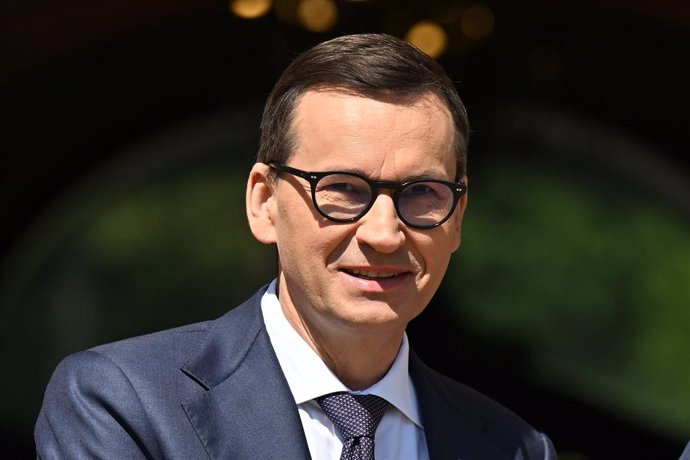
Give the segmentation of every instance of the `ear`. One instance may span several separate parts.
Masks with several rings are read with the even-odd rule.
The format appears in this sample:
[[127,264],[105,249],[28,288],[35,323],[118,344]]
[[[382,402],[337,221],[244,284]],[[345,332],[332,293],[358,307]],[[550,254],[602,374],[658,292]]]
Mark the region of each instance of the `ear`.
[[[460,246],[461,242],[462,226],[464,214],[468,203],[468,191],[466,191],[461,197],[457,205],[455,212],[451,218],[453,222],[453,229],[454,235],[456,239],[453,248],[454,253]],[[466,176],[462,178],[463,183],[468,184],[468,179]]]
[[276,242],[276,231],[273,217],[274,215],[274,201],[275,185],[269,175],[269,168],[266,164],[260,163],[256,163],[252,168],[249,175],[246,192],[246,210],[250,228],[255,238],[259,241],[265,244],[271,244]]

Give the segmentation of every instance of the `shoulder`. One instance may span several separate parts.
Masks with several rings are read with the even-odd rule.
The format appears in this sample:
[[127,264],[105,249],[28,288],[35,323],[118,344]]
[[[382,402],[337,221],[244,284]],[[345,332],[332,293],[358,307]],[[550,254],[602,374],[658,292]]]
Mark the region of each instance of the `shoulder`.
[[192,351],[202,343],[217,320],[213,320],[183,326],[171,329],[125,339],[102,345],[97,346],[77,355],[74,359],[86,360],[98,356],[122,365],[140,363],[150,366],[152,362],[164,363],[178,367],[182,365]]
[[437,422],[469,430],[481,440],[512,456],[519,452],[523,456],[514,458],[535,459],[556,459],[556,454],[549,438],[537,430],[522,418],[506,407],[476,390],[462,383],[452,379],[428,367],[415,356],[411,354],[410,371],[414,381],[423,414],[431,418],[435,418]]
[[446,402],[455,412],[460,413],[475,421],[479,425],[483,426],[488,423],[500,424],[519,430],[531,430],[531,426],[515,413],[501,404],[476,390],[462,383],[452,379],[428,367],[426,369],[428,380],[440,398]]
[[[85,452],[100,452],[111,458],[164,458],[163,451],[168,447],[191,452],[198,448],[195,435],[180,403],[205,391],[198,382],[186,375],[182,367],[197,356],[212,356],[233,354],[232,347],[223,346],[218,339],[239,335],[256,316],[256,300],[235,308],[216,320],[202,322],[109,343],[69,355],[61,361],[55,370],[46,389],[42,407],[35,426],[36,446],[40,456],[46,458],[85,458],[90,456]],[[160,444],[162,438],[178,440]],[[190,454],[189,459],[198,456]]]
[[257,294],[242,304],[230,310],[222,316],[214,320],[205,321],[108,343],[68,356],[58,366],[51,381],[59,381],[82,374],[93,374],[94,368],[100,369],[104,372],[120,372],[132,379],[132,383],[144,383],[148,377],[153,381],[164,381],[167,374],[172,373],[178,375],[181,368],[200,353],[207,352],[207,348],[218,348],[218,337],[228,340],[234,336],[241,336],[251,322],[255,324],[254,328],[261,327],[259,301],[262,291],[261,289]]
[[110,399],[122,404],[129,398],[131,404],[140,394],[139,389],[150,383],[159,388],[159,382],[171,380],[188,357],[198,347],[213,324],[213,320],[113,342],[71,354],[62,360],[55,369],[46,390],[43,409],[54,409],[65,410],[67,401],[98,404]]

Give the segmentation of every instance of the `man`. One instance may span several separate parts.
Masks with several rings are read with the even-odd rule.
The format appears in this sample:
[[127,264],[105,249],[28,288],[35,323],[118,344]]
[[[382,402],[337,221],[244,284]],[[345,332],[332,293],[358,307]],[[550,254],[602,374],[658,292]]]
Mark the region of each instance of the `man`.
[[411,45],[386,35],[353,35],[320,44],[297,58],[285,71],[271,93],[264,112],[258,161],[250,172],[245,200],[251,231],[260,242],[276,245],[279,258],[278,279],[220,319],[102,346],[67,358],[57,369],[49,385],[36,428],[37,453],[44,458],[74,458],[355,459],[373,458],[384,459],[555,459],[550,441],[508,410],[468,388],[431,371],[411,351],[404,332],[408,323],[424,310],[440,284],[452,253],[460,246],[462,217],[467,204],[466,156],[468,128],[465,110],[453,85],[439,65]]

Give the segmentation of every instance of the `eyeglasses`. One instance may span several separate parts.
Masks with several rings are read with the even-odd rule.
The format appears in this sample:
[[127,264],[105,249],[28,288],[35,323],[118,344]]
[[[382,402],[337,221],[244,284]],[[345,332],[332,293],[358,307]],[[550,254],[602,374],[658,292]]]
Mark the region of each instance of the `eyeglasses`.
[[354,173],[337,171],[321,172],[308,172],[280,164],[271,164],[269,168],[305,179],[310,183],[312,200],[316,210],[327,219],[337,222],[353,222],[364,216],[372,206],[381,189],[393,190],[392,196],[397,215],[407,226],[420,229],[434,228],[445,222],[452,214],[460,198],[468,188],[461,180],[456,183],[433,179],[417,179],[403,182],[375,181]]

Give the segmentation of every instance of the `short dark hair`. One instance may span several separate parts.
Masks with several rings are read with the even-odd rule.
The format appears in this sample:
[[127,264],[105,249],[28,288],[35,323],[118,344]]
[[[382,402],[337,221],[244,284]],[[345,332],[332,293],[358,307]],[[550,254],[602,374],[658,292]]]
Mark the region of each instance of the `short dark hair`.
[[444,70],[436,61],[412,45],[400,39],[384,34],[357,34],[343,36],[321,43],[301,54],[291,62],[275,85],[266,103],[261,123],[261,135],[257,161],[264,163],[286,163],[295,146],[292,125],[295,109],[302,95],[311,90],[328,89],[341,90],[373,99],[399,103],[413,102],[426,94],[434,94],[448,107],[455,126],[456,173],[459,179],[466,174],[467,148],[469,137],[469,127],[466,111],[453,83]]

